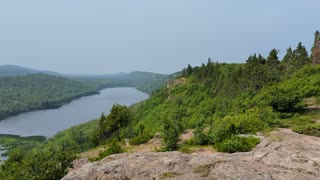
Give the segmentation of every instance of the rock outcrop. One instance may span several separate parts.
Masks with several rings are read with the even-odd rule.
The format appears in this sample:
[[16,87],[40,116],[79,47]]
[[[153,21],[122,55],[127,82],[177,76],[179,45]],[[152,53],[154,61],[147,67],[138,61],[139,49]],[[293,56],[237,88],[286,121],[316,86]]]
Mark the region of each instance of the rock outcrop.
[[280,129],[279,131],[273,132],[266,136],[256,148],[252,152],[228,154],[224,153],[218,153],[210,155],[185,154],[177,152],[151,153],[120,154],[110,156],[97,163],[87,163],[80,168],[69,173],[63,180],[94,180],[127,179],[140,180],[147,179],[181,179],[185,180],[204,179],[243,179],[247,180],[254,179],[268,179],[291,180],[296,179],[311,180],[320,179],[320,138],[297,134],[288,129]]

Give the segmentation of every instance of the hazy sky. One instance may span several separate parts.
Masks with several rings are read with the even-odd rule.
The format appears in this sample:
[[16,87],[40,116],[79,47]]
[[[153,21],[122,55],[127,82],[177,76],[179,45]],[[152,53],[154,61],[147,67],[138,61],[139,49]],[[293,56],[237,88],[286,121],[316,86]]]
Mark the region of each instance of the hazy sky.
[[261,53],[266,56],[272,48],[280,49],[283,54],[288,46],[295,47],[300,40],[309,50],[313,41],[313,35],[316,29],[320,29],[320,0],[270,0],[266,1],[254,0],[100,0],[0,0],[0,64],[14,64],[44,70],[51,70],[66,73],[105,73],[126,72],[136,70],[170,73],[180,70],[188,64],[197,65],[207,61],[208,56],[220,62],[244,62],[251,53]]

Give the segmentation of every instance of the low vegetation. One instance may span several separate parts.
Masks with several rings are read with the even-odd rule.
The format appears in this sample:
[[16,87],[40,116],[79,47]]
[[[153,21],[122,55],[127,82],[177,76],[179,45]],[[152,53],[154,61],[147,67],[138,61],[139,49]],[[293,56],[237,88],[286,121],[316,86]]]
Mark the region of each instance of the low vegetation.
[[294,128],[293,131],[297,132],[297,133],[309,135],[314,136],[320,137],[320,124],[310,124],[306,125],[300,126]]
[[116,141],[118,140],[113,139],[110,143],[108,148],[105,150],[100,152],[98,156],[97,157],[89,158],[90,161],[93,162],[99,161],[104,158],[110,155],[115,154],[123,153],[124,151],[122,147],[120,146],[119,142]]
[[246,152],[252,150],[256,145],[260,143],[260,139],[253,137],[244,138],[246,137],[239,137],[235,136],[228,139],[226,139],[221,142],[216,144],[215,147],[218,151],[223,152],[233,153],[238,152]]

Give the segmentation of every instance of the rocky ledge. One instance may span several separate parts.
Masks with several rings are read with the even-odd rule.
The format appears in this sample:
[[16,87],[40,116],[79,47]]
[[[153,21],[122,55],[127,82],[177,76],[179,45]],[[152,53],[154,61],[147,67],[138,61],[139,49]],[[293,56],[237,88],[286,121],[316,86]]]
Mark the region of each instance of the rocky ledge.
[[291,180],[296,179],[311,180],[320,179],[320,138],[297,134],[288,129],[280,129],[279,131],[273,132],[267,135],[253,151],[245,153],[236,153],[232,154],[218,153],[210,155],[185,154],[177,152],[153,153],[120,154],[110,156],[97,163],[88,163],[79,168],[70,172],[63,180],[98,180],[121,179],[145,180],[154,179],[181,179],[185,180],[206,179],[243,179],[247,180],[254,179],[268,179]]

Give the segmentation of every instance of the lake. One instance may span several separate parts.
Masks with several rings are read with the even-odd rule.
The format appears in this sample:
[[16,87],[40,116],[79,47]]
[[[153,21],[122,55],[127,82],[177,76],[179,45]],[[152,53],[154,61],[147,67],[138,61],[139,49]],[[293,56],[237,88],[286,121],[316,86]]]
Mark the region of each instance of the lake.
[[10,134],[24,136],[30,136],[37,135],[51,137],[58,132],[79,124],[81,124],[100,117],[102,112],[109,114],[113,104],[130,105],[144,100],[148,98],[148,94],[144,93],[133,88],[109,88],[100,91],[100,94],[80,98],[60,107],[61,108],[53,109],[41,110],[24,113],[6,118],[0,121],[0,134]]

